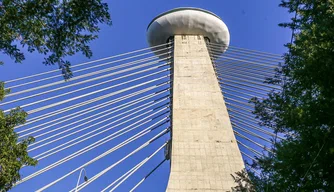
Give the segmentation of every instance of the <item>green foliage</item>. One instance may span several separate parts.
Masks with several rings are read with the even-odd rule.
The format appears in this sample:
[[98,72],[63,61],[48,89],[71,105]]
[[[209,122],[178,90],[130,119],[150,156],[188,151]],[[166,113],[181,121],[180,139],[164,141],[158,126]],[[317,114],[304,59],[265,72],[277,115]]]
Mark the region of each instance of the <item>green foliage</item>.
[[236,176],[235,176],[231,174],[232,177],[237,184],[237,186],[233,188],[232,189],[233,192],[256,192],[255,186],[254,185],[251,179],[253,174],[254,173],[250,172],[249,175],[245,169],[244,169],[241,171],[236,173]]
[[0,51],[8,55],[17,62],[23,61],[26,58],[17,45],[26,46],[29,52],[37,51],[47,56],[44,61],[44,64],[49,65],[57,64],[62,71],[63,76],[67,79],[71,77],[70,62],[66,61],[64,57],[73,55],[78,52],[82,52],[86,57],[92,57],[92,52],[88,44],[97,37],[96,33],[100,30],[98,24],[103,23],[111,25],[111,20],[107,4],[98,0],[31,0],[27,1],[17,0],[0,0]]
[[4,99],[5,95],[9,93],[11,91],[9,89],[5,89],[4,84],[3,82],[0,82],[0,101],[2,101]]
[[282,92],[273,91],[269,93],[269,98],[263,101],[254,98],[255,108],[254,112],[261,121],[261,125],[273,128],[276,133],[291,133],[286,140],[276,143],[273,147],[274,153],[262,158],[258,158],[258,162],[253,164],[253,168],[259,170],[263,176],[258,177],[254,185],[259,185],[258,191],[334,191],[334,179],[333,175],[334,169],[334,136],[333,132],[334,126],[334,0],[321,1],[309,0],[290,0],[282,2],[280,6],[286,8],[291,12],[297,11],[296,17],[292,18],[292,22],[280,24],[280,26],[290,28],[295,31],[295,37],[292,44],[287,44],[289,51],[285,56],[285,65],[277,71],[277,75],[266,82],[273,84],[282,85]]
[[[20,179],[19,169],[24,165],[31,166],[37,165],[37,161],[30,157],[29,156],[27,150],[28,145],[34,141],[34,138],[30,137],[22,140],[18,143],[18,135],[14,131],[14,127],[18,125],[24,124],[26,119],[27,113],[18,107],[15,109],[13,109],[7,114],[0,110],[0,166],[0,191],[8,191],[12,187],[14,183]],[[2,100],[5,94],[10,91],[3,89],[4,83],[0,82],[0,101]]]

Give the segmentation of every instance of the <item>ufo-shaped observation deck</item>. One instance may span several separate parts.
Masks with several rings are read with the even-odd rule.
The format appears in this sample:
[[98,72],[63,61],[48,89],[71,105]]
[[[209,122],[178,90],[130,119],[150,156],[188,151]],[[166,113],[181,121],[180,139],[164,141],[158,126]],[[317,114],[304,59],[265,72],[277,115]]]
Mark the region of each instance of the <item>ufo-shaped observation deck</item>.
[[151,47],[155,46],[160,45],[167,42],[169,38],[175,35],[201,35],[209,39],[210,42],[220,45],[222,54],[227,48],[229,44],[230,40],[230,35],[227,27],[220,17],[209,11],[197,8],[185,7],[187,8],[179,8],[173,9],[159,15],[153,19],[150,23],[147,28],[147,38],[148,42]]

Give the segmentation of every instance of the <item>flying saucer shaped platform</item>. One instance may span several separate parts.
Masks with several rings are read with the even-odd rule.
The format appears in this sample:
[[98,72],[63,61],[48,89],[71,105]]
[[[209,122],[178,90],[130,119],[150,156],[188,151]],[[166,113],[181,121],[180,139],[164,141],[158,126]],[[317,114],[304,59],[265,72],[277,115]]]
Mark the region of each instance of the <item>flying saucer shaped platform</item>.
[[227,27],[220,17],[209,11],[197,8],[193,8],[179,8],[173,9],[159,15],[150,22],[147,29],[147,38],[148,42],[151,47],[155,46],[160,45],[167,42],[169,38],[175,35],[202,35],[207,38],[208,38],[210,42],[219,45],[222,54],[226,50],[229,44],[230,40],[230,35]]

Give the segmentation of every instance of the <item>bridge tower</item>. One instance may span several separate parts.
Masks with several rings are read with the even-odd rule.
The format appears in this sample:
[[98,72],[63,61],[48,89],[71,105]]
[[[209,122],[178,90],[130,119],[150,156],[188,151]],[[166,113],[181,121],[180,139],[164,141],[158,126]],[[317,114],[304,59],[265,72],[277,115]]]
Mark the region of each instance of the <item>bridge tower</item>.
[[147,29],[147,38],[150,46],[156,46],[174,40],[173,65],[172,125],[171,170],[169,182],[167,188],[168,192],[181,191],[231,191],[231,187],[236,185],[230,175],[244,168],[244,164],[234,135],[223,96],[221,92],[215,72],[214,66],[205,42],[212,42],[219,48],[220,52],[219,54],[223,54],[229,45],[230,37],[229,32],[227,27],[220,17],[206,10],[195,8],[177,8],[159,15],[151,21]]

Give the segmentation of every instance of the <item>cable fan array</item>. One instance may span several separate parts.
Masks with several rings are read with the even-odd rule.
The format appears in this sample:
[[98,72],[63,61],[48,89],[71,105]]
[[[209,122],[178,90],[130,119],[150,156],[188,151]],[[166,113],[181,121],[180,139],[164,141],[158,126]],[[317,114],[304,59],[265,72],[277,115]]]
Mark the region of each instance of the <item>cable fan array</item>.
[[[259,99],[267,98],[267,94],[272,90],[280,91],[281,87],[264,83],[265,79],[275,76],[275,68],[279,68],[284,61],[282,57],[278,55],[229,46],[228,50],[223,54],[221,54],[222,46],[214,43],[207,42],[207,45],[213,64],[224,98],[235,135],[244,160],[248,162],[256,161],[255,156],[260,157],[269,152],[270,154],[270,148],[276,138],[279,140],[284,139],[284,135],[280,134],[275,134],[273,130],[268,128],[259,126],[259,121],[252,112],[254,109],[254,104],[248,101],[255,97]],[[247,168],[255,171],[246,163]]]
[[[154,187],[158,191],[163,191],[161,181],[156,182],[152,174],[161,174],[158,178],[164,177],[167,185],[170,166],[166,161],[169,157],[168,151],[170,138],[171,121],[173,70],[173,41],[153,47],[141,49],[72,66],[73,72],[75,76],[68,81],[64,81],[58,69],[20,78],[6,81],[6,88],[10,88],[11,92],[0,105],[6,113],[17,106],[21,106],[28,114],[26,124],[14,127],[19,136],[19,141],[30,136],[34,137],[36,141],[28,146],[28,151],[31,156],[39,161],[37,167],[23,167],[21,171],[22,179],[16,183],[13,191],[74,191],[129,191],[140,190],[143,185]],[[228,51],[221,55],[222,45],[206,42],[213,64],[227,107],[235,135],[244,160],[255,160],[253,156],[261,156],[271,151],[269,147],[273,142],[272,138],[284,139],[284,135],[276,135],[271,129],[258,126],[259,122],[252,113],[254,106],[248,102],[252,97],[266,98],[269,91],[273,89],[281,90],[280,87],[263,83],[266,77],[272,77],[275,73],[274,69],[284,60],[278,55],[266,53],[229,46]],[[77,184],[78,175],[84,168],[88,179]]]
[[[37,167],[23,167],[21,171],[22,179],[16,183],[13,191],[56,191],[79,191],[84,189],[88,191],[132,191],[140,187],[153,172],[159,171],[158,166],[170,166],[165,163],[166,155],[164,150],[170,139],[170,120],[172,71],[171,69],[173,42],[155,46],[153,52],[148,48],[138,50],[114,56],[75,65],[71,67],[75,76],[68,81],[64,81],[58,70],[51,71],[11,80],[5,82],[6,88],[10,88],[11,92],[0,105],[6,114],[18,105],[28,113],[26,124],[14,127],[19,136],[19,141],[31,135],[37,140],[28,146],[29,155],[39,161]],[[89,180],[80,182],[76,185],[78,174],[84,167]]]

